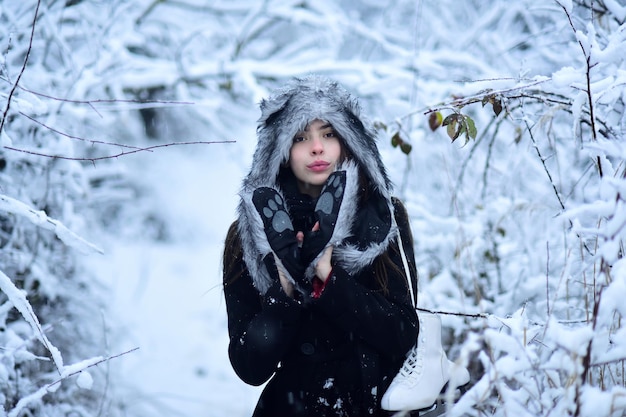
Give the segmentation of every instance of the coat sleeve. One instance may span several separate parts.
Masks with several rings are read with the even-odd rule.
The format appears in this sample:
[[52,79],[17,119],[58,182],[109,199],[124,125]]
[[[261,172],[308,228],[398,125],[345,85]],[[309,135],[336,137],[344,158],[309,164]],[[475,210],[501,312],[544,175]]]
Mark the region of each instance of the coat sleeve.
[[271,377],[295,336],[297,332],[301,308],[300,304],[286,295],[278,281],[262,297],[254,287],[238,248],[225,248],[225,261],[229,255],[235,258],[225,263],[224,274],[224,292],[228,317],[229,343],[229,357],[236,374],[245,382],[252,385],[261,385]]
[[[406,354],[416,341],[418,326],[417,315],[412,303],[401,257],[396,240],[390,244],[387,252],[391,264],[386,265],[387,281],[387,291],[381,290],[376,278],[376,268],[370,267],[354,277],[338,266],[333,267],[333,273],[321,296],[315,302],[316,306],[344,331],[359,338],[378,351],[390,356],[400,356]],[[400,204],[400,208],[396,207],[396,215],[403,239],[406,255],[409,261],[413,282],[414,256],[411,238],[405,240],[405,236],[410,236],[408,221],[402,222],[400,218],[402,214],[397,211],[405,209]]]

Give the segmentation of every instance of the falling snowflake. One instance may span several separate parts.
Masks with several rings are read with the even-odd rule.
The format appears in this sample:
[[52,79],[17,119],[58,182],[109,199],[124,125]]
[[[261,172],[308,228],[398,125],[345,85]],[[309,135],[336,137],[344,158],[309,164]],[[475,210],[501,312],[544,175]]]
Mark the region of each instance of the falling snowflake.
[[323,405],[328,406],[329,404],[326,398],[322,397],[318,397],[318,402]]
[[343,407],[343,402],[341,398],[338,398],[336,402],[333,407],[333,409],[337,410],[341,410]]

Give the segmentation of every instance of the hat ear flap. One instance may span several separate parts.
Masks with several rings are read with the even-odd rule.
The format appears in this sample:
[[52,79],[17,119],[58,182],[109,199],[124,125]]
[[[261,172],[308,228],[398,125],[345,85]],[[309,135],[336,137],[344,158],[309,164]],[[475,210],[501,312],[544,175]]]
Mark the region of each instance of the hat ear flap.
[[262,116],[258,121],[266,126],[274,124],[288,106],[291,96],[286,94],[284,94],[270,101],[263,100],[260,105]]

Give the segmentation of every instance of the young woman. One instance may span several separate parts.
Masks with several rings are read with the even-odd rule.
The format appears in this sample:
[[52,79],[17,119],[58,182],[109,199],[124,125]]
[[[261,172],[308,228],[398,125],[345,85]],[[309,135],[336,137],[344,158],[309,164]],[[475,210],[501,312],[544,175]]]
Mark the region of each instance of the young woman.
[[253,416],[386,416],[391,414],[381,410],[381,397],[402,365],[406,354],[416,342],[419,321],[413,306],[398,244],[398,233],[402,238],[414,286],[416,281],[412,238],[406,211],[399,201],[391,198],[391,185],[376,145],[374,134],[361,118],[360,108],[355,99],[335,82],[315,76],[296,80],[261,103],[262,113],[257,130],[258,142],[250,171],[242,183],[237,221],[230,227],[224,250],[224,286],[230,338],[229,355],[234,370],[244,382],[254,385],[266,384]]

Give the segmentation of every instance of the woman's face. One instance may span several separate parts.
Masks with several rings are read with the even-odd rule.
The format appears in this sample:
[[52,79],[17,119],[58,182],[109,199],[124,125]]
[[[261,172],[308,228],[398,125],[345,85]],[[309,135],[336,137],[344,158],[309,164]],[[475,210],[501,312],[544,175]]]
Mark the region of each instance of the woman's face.
[[342,151],[341,144],[336,133],[330,124],[319,120],[314,120],[307,126],[305,130],[295,135],[290,152],[289,165],[297,180],[300,192],[316,197],[320,195],[323,184],[333,171],[340,160]]

